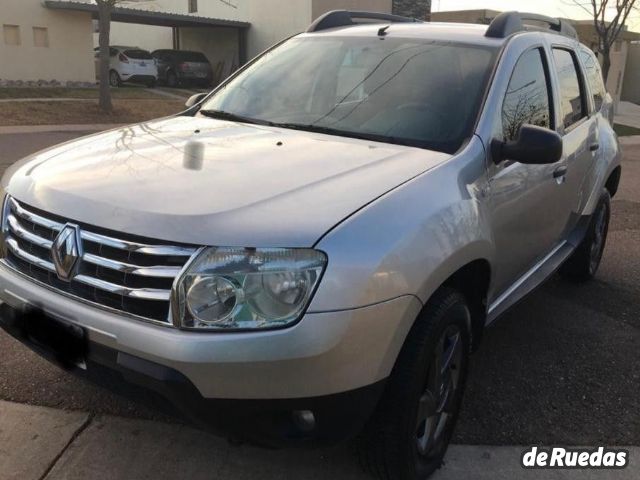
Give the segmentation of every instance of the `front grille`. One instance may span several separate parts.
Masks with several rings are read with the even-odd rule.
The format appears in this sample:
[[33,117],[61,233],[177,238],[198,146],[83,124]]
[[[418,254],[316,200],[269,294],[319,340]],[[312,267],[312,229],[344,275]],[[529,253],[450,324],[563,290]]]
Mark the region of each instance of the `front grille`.
[[177,246],[121,234],[114,236],[109,232],[97,228],[75,223],[80,229],[81,255],[73,277],[70,281],[60,280],[50,251],[58,233],[68,224],[66,219],[48,214],[18,202],[8,196],[4,209],[3,230],[6,249],[5,263],[23,274],[62,292],[103,307],[120,311],[130,315],[169,324],[170,297],[173,281],[197,249],[189,246]]

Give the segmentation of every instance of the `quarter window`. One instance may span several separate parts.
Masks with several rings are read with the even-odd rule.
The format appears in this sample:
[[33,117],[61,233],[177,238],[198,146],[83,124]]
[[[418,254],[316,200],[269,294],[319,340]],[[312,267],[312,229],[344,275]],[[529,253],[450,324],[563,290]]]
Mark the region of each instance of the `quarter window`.
[[563,125],[566,128],[570,127],[586,116],[586,104],[579,77],[576,59],[574,55],[570,50],[555,48],[553,52],[554,59],[560,83],[560,94]]
[[545,57],[541,49],[534,49],[522,54],[515,67],[507,89],[502,109],[503,138],[507,141],[516,139],[522,124],[529,124],[546,128],[552,129],[550,99]]
[[593,97],[596,112],[599,111],[604,101],[606,94],[606,90],[600,65],[596,57],[590,50],[585,47],[581,47],[580,54],[584,68],[585,75],[590,87]]

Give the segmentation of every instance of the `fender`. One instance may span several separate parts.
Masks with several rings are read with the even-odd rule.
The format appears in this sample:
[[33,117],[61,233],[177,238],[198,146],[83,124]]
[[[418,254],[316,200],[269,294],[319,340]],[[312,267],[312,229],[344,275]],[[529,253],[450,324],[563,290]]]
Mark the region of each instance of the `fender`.
[[475,136],[458,155],[417,177],[385,195],[339,225],[320,240],[315,247],[327,253],[329,261],[324,277],[309,308],[310,312],[363,307],[407,295],[414,295],[424,304],[443,282],[463,266],[475,260],[484,259],[491,263],[494,253],[484,196],[486,178],[484,150],[479,139]]

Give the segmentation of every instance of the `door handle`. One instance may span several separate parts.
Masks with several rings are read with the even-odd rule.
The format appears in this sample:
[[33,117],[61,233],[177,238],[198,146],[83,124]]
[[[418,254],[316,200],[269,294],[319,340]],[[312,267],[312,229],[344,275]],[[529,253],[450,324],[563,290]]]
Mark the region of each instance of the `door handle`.
[[596,143],[592,143],[589,148],[591,152],[597,151],[600,147],[599,143],[595,142]]
[[566,176],[568,170],[566,166],[559,166],[553,173],[553,178],[557,179]]

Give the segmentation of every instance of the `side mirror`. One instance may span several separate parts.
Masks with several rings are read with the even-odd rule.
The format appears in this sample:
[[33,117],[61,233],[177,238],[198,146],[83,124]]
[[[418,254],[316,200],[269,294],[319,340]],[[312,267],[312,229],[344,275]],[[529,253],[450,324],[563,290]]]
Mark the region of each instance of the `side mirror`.
[[492,143],[492,154],[495,163],[499,163],[504,160],[511,160],[525,164],[550,164],[555,163],[562,158],[563,148],[562,139],[558,133],[542,127],[526,124],[519,129],[518,137],[515,140],[506,142],[495,140]]
[[208,94],[209,93],[199,93],[192,96],[184,103],[187,108],[191,108],[205,98]]

